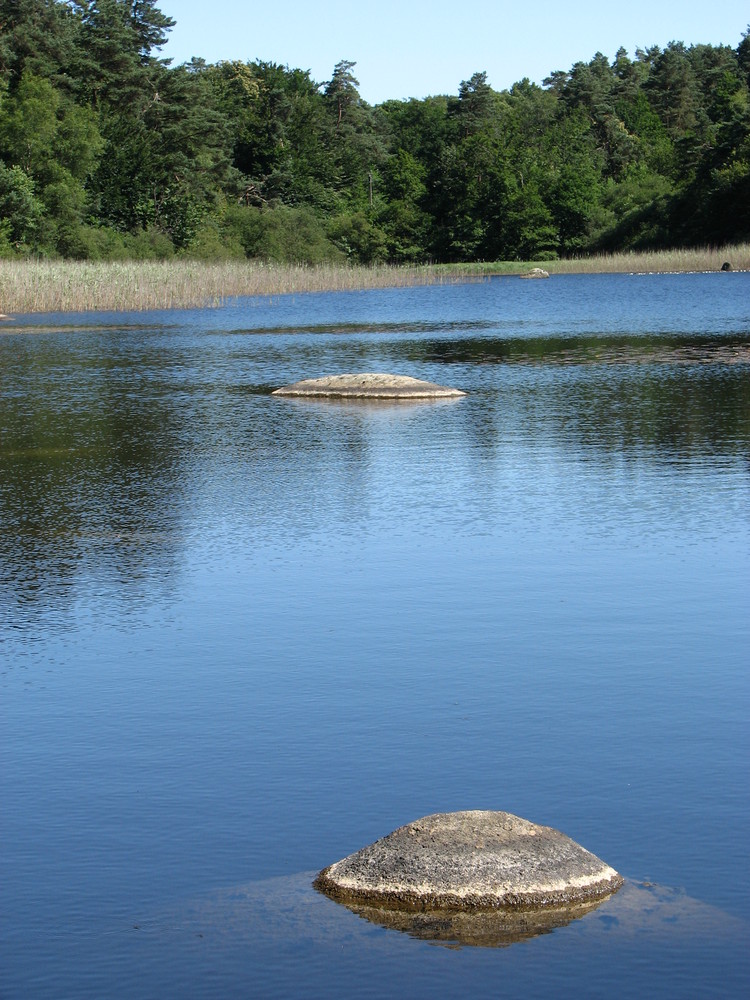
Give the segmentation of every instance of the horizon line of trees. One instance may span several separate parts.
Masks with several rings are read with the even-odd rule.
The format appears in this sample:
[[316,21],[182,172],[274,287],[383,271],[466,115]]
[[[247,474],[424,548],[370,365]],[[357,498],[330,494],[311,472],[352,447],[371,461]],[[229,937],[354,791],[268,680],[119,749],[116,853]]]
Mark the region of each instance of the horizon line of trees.
[[750,239],[750,25],[736,46],[670,44],[594,58],[549,75],[541,87],[525,79],[502,91],[493,90],[482,71],[461,82],[457,94],[369,105],[360,97],[353,61],[339,61],[327,82],[315,82],[307,71],[260,60],[207,63],[199,58],[175,67],[157,55],[175,22],[159,10],[155,0],[0,0],[0,257],[161,258],[176,254],[207,259],[256,258],[275,261],[438,262],[508,259],[541,260],[593,252],[741,242]]

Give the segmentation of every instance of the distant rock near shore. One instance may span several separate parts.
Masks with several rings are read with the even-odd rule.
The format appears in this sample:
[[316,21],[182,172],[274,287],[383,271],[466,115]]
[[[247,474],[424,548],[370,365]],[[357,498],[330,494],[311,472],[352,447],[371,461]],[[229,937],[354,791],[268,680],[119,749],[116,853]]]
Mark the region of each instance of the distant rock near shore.
[[518,275],[522,278],[527,279],[548,278],[550,277],[549,272],[539,267],[534,267],[529,271]]
[[409,377],[383,373],[359,373],[334,375],[305,380],[274,390],[273,395],[300,397],[319,397],[357,399],[432,399],[458,397],[466,394],[460,390]]
[[506,812],[490,811],[464,811],[434,814],[411,823],[320,872],[314,884],[317,889],[348,905],[423,912],[435,909],[450,911],[544,911],[543,922],[549,922],[549,910],[563,910],[562,923],[576,915],[579,909],[613,894],[624,881],[615,870],[556,829],[540,826]]

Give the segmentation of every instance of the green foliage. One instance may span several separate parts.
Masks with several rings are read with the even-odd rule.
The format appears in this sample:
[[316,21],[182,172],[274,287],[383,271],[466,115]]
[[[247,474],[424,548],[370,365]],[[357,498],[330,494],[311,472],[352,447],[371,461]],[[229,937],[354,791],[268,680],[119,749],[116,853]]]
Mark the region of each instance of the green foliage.
[[460,135],[465,138],[483,130],[492,124],[494,107],[493,92],[487,82],[487,72],[478,72],[473,74],[469,81],[462,81],[459,87],[458,100],[452,104],[451,111],[457,123]]
[[126,110],[137,113],[138,107],[145,99],[150,89],[148,77],[141,62],[141,40],[130,16],[129,4],[120,0],[89,0],[79,4],[80,12],[79,43],[76,50],[73,66],[81,97],[105,113],[109,109],[116,109],[121,113]]
[[307,264],[311,265],[342,260],[342,256],[328,238],[321,220],[307,207],[284,207],[268,212],[256,211],[259,221],[257,242],[250,255],[270,262]]
[[26,70],[13,96],[5,101],[0,129],[0,140],[4,157],[30,174],[38,174],[52,158],[52,149],[58,126],[58,109],[61,103],[61,96],[49,81],[35,76]]
[[67,92],[73,84],[67,72],[75,52],[78,21],[74,9],[77,5],[48,0],[0,0],[0,79],[14,89],[24,72],[49,79],[58,87]]
[[161,47],[166,43],[169,32],[176,22],[156,7],[156,0],[130,0],[129,4],[130,20],[139,44],[139,53],[143,62],[147,62],[151,57],[152,49]]
[[[40,253],[52,253],[75,256],[71,248],[74,233],[82,223],[87,199],[85,184],[96,164],[103,146],[92,110],[75,104],[46,80],[24,70],[15,90],[0,107],[0,153],[16,181],[16,202],[20,196],[20,178],[24,177],[25,204],[34,208],[22,211],[18,207],[11,221],[12,240],[21,247]],[[18,221],[22,217],[27,220],[22,224]]]
[[347,212],[335,217],[330,223],[328,229],[328,236],[339,252],[339,260],[344,258],[356,264],[372,264],[386,260],[388,256],[386,234],[363,211]]
[[617,113],[624,127],[635,142],[635,153],[631,162],[644,164],[658,173],[668,177],[676,168],[675,147],[667,132],[666,126],[656,112],[651,106],[645,93],[641,90],[635,96],[618,100],[616,104]]
[[618,184],[609,179],[604,189],[602,199],[602,211],[595,235],[595,248],[602,251],[625,250],[663,245],[666,236],[670,200],[673,194],[673,189],[669,179],[642,164],[632,168]]
[[44,214],[44,206],[35,194],[33,181],[20,166],[7,167],[0,160],[0,219],[2,219],[2,238],[5,248],[5,255],[9,255],[11,248],[21,251],[33,246],[35,236]]
[[313,264],[342,261],[344,257],[328,238],[322,222],[309,207],[295,207],[281,206],[273,210],[267,210],[246,206],[238,206],[225,210],[218,229],[222,234],[222,242],[232,248],[232,256],[236,256],[236,249],[240,246],[246,256],[271,262]]
[[750,28],[736,47],[678,43],[593,58],[549,75],[542,88],[523,78],[507,91],[495,92],[482,71],[459,83],[457,93],[370,106],[360,97],[353,60],[341,60],[323,84],[312,80],[308,71],[263,61],[206,63],[198,59],[174,68],[157,56],[175,22],[152,0],[0,0],[0,255],[59,255],[97,260],[182,255],[222,261],[250,257],[282,262],[399,262],[540,259],[593,251],[750,239]]
[[357,89],[359,82],[354,76],[351,71],[357,63],[344,60],[336,65],[331,79],[325,87],[325,96],[335,115],[337,131],[341,128],[345,118],[349,116],[351,109],[355,108],[359,102],[359,95]]
[[[227,223],[226,212],[214,217],[204,217],[188,245],[181,251],[182,256],[197,260],[212,261],[222,261],[241,260],[246,257],[246,252],[238,236]],[[247,211],[241,208],[240,212]]]
[[106,260],[127,260],[131,255],[124,236],[116,231],[105,227],[81,226],[77,232],[76,251],[75,258],[97,261]]
[[172,257],[175,251],[174,246],[168,236],[158,228],[153,226],[149,226],[124,235],[124,240],[129,259],[140,260],[163,260]]
[[427,168],[405,149],[400,148],[388,161],[383,170],[383,187],[385,194],[385,204],[381,211],[379,220],[382,230],[380,236],[377,256],[371,256],[369,260],[386,259],[401,263],[422,261],[425,257],[425,244],[429,226],[429,215],[424,208],[428,193],[427,180]]

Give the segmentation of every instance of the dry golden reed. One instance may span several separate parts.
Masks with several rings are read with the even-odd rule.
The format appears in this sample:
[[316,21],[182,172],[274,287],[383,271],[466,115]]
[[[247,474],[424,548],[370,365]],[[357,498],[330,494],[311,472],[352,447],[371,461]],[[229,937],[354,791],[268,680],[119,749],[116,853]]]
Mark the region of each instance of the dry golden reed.
[[451,279],[436,269],[425,267],[362,267],[278,265],[255,262],[208,263],[183,260],[179,261],[145,262],[0,261],[0,313],[79,312],[97,310],[131,311],[216,306],[236,296],[272,296],[291,293],[352,290],[436,283]]
[[[217,306],[236,296],[274,296],[292,293],[357,290],[435,284],[498,274],[518,274],[540,262],[504,262],[452,265],[346,267],[330,265],[315,266],[267,264],[259,262],[208,263],[195,261],[127,262],[23,261],[0,260],[0,314],[57,312],[126,311]],[[750,270],[750,243],[730,248],[664,251],[607,255],[540,263],[551,273],[710,271],[720,269],[725,260],[736,270]]]
[[560,260],[545,266],[548,270],[563,273],[674,273],[719,271],[724,263],[730,263],[732,270],[750,270],[750,242],[730,247],[716,248],[676,249],[608,254],[576,259]]

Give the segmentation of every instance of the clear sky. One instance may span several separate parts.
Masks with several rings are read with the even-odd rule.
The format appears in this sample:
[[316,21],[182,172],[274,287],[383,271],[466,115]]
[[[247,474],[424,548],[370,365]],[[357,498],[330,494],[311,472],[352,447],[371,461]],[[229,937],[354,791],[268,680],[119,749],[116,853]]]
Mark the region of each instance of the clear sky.
[[568,70],[576,61],[588,61],[598,50],[611,59],[621,45],[633,56],[637,47],[664,46],[670,41],[738,45],[750,21],[749,0],[568,0],[515,0],[511,2],[426,0],[264,0],[258,3],[241,0],[163,0],[156,5],[177,22],[161,55],[173,58],[173,66],[198,55],[211,63],[221,60],[263,60],[310,71],[316,83],[329,80],[336,63],[343,59],[354,61],[361,96],[372,105],[391,99],[421,98],[431,94],[456,94],[460,83],[478,71],[487,71],[489,84],[499,91],[526,76],[538,84],[554,70]]

